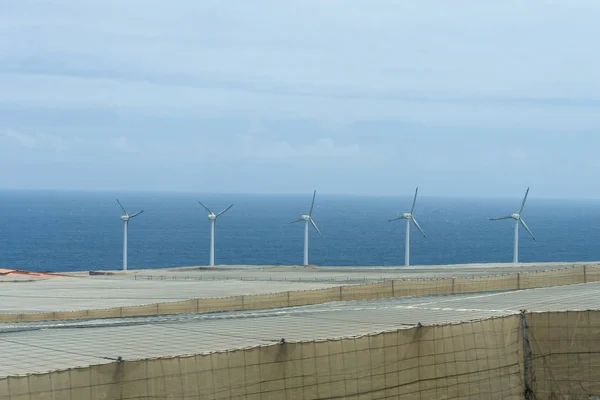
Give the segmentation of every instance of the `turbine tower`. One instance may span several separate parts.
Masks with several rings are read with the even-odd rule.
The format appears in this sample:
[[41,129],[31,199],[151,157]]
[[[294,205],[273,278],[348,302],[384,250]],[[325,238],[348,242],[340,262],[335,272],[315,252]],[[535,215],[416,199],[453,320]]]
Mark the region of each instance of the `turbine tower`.
[[217,214],[215,214],[207,207],[200,201],[198,203],[209,213],[208,218],[211,222],[211,230],[210,247],[209,266],[214,266],[214,250],[215,238],[216,222],[217,218],[225,213],[234,206],[231,205]]
[[404,213],[399,217],[390,220],[390,222],[406,219],[406,227],[405,250],[405,266],[410,266],[410,228],[411,220],[413,224],[414,224],[424,237],[426,237],[423,231],[414,217],[413,213],[416,205],[417,196],[418,192],[418,186],[416,189],[412,207],[410,212]]
[[536,239],[529,228],[525,222],[521,217],[521,214],[525,206],[529,191],[529,188],[527,188],[521,207],[518,213],[507,216],[496,218],[492,218],[489,220],[493,221],[498,220],[513,219],[515,220],[514,233],[514,254],[513,261],[516,265],[518,262],[518,256],[519,224],[521,224],[532,238],[535,242]]
[[124,231],[123,254],[123,271],[127,271],[127,253],[128,247],[127,243],[128,237],[128,225],[130,220],[143,213],[143,210],[139,212],[132,215],[129,215],[123,206],[117,198],[117,202],[121,208],[124,214],[120,217],[123,222],[124,220]]
[[316,193],[315,189],[313,196],[311,207],[308,215],[303,215],[297,220],[290,222],[295,223],[305,221],[304,250],[304,266],[308,266],[308,250],[309,228],[309,222],[313,226],[321,238],[324,238],[320,231],[313,219],[312,214],[314,208]]

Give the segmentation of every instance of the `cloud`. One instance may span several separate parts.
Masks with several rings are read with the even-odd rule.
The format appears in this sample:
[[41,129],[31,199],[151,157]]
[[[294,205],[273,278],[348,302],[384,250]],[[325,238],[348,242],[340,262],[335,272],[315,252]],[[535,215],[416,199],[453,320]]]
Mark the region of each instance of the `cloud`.
[[337,167],[359,165],[366,163],[378,165],[389,159],[396,152],[394,147],[380,143],[360,144],[347,140],[342,141],[332,137],[305,138],[292,141],[284,135],[273,134],[272,128],[265,127],[261,134],[247,133],[209,137],[190,137],[183,139],[174,139],[168,142],[159,141],[147,142],[144,147],[144,157],[150,160],[170,160],[169,162],[182,163],[189,165],[197,165],[211,163],[215,165],[229,164],[234,165],[246,165],[251,168],[257,165],[268,165],[276,167],[307,163],[316,165]]
[[9,130],[0,131],[0,139],[2,139],[22,147],[30,149],[50,149],[62,151],[68,149],[73,144],[81,144],[83,141],[79,138],[72,138],[71,140],[67,140],[62,137],[45,133],[28,134],[9,129]]
[[[252,6],[219,2],[187,2],[184,14],[157,1],[125,3],[109,0],[101,7],[70,1],[44,4],[24,0],[6,10],[0,18],[0,103],[69,108],[106,108],[149,115],[194,116],[277,116],[341,122],[382,118],[457,126],[484,124],[525,124],[533,128],[564,128],[574,119],[581,127],[598,123],[600,80],[597,54],[588,52],[600,30],[590,10],[600,10],[598,3],[581,0],[544,7],[537,0],[516,6],[513,1],[480,5],[462,1],[464,7],[427,0],[411,5],[391,1],[357,2],[333,2],[298,1],[294,10],[272,1],[256,1]],[[29,46],[21,46],[13,37],[19,37]],[[132,22],[129,10],[139,16]]]
[[[474,99],[454,102],[434,101],[415,101],[393,98],[338,96],[299,96],[295,95],[250,93],[240,89],[208,89],[129,81],[120,81],[39,75],[9,75],[0,73],[0,105],[20,105],[24,107],[39,107],[65,109],[75,114],[88,109],[103,109],[121,113],[174,118],[253,118],[258,117],[265,118],[329,120],[345,123],[377,119],[385,119],[434,126],[461,127],[491,124],[497,127],[521,127],[535,129],[585,129],[600,124],[600,114],[593,100],[589,104],[564,102],[557,105],[531,102],[526,104],[518,101]],[[58,92],[63,95],[59,96],[52,95]]]
[[4,132],[0,132],[0,137],[11,142],[16,143],[21,146],[29,148],[33,148],[37,146],[37,141],[35,137],[30,135],[23,134],[12,130],[5,130]]
[[[108,188],[116,178],[106,160],[128,169],[164,176],[163,185],[184,188],[210,178],[216,191],[235,186],[254,188],[264,176],[304,181],[310,187],[313,179],[342,192],[358,181],[368,183],[370,190],[388,192],[390,181],[438,184],[451,194],[473,186],[474,181],[495,191],[498,183],[519,176],[523,183],[560,176],[553,185],[558,188],[572,181],[591,191],[600,120],[600,55],[594,52],[600,28],[596,21],[600,3],[590,0],[563,2],[519,1],[491,2],[422,0],[417,2],[338,0],[297,0],[293,6],[271,0],[236,2],[182,0],[179,7],[169,7],[159,0],[84,2],[73,0],[46,2],[22,0],[3,8],[0,20],[0,121],[12,131],[0,131],[1,170],[16,162],[28,165],[45,163],[47,172],[59,165],[69,165],[53,175],[64,180],[92,169]],[[111,155],[124,152],[131,156],[110,160]],[[50,183],[33,175],[29,182]]]
[[287,140],[270,140],[249,135],[236,135],[229,147],[228,152],[231,158],[240,161],[246,161],[262,163],[282,164],[291,163],[307,163],[334,166],[369,163],[380,163],[394,153],[392,149],[376,145],[360,146],[354,143],[348,144],[338,144],[334,138],[328,137],[319,138],[315,140],[293,145]]
[[112,138],[110,141],[110,145],[112,148],[122,152],[129,153],[135,153],[139,152],[139,148],[136,147],[129,143],[129,139],[125,136],[121,136],[116,138]]

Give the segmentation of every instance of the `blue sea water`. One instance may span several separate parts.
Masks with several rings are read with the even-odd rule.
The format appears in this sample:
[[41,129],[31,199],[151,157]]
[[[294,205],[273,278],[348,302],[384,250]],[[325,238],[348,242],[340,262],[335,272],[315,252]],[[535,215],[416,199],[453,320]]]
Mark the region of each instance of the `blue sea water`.
[[[131,214],[143,208],[145,213],[132,221],[129,227],[129,269],[208,265],[209,223],[206,213],[197,203],[199,199],[216,212],[232,203],[234,207],[217,222],[215,264],[296,265],[303,263],[303,224],[288,223],[308,211],[312,196],[234,195],[208,195],[161,193],[105,193],[1,190],[0,195],[0,268],[16,268],[37,271],[68,271],[102,269],[121,269],[123,224],[119,217],[121,212],[115,200],[117,196]],[[424,239],[415,228],[411,232],[411,265],[426,265],[512,261],[513,224],[511,220],[489,222],[489,218],[518,212],[520,198],[495,200],[483,199],[440,198],[421,196],[414,214],[427,235]],[[391,266],[404,264],[404,221],[391,223],[387,220],[409,210],[412,197],[349,197],[318,194],[313,216],[324,236],[323,240],[310,229],[310,263],[325,266]],[[521,228],[520,257],[522,262],[547,261],[592,261],[600,259],[598,248],[600,237],[600,204],[593,201],[538,199],[531,195],[522,216],[538,239],[535,243]]]

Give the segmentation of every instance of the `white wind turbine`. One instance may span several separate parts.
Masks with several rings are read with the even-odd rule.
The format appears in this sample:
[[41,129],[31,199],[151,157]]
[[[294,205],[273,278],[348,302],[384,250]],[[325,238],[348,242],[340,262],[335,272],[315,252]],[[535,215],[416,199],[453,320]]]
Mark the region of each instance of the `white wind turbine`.
[[535,242],[536,239],[529,228],[525,222],[521,217],[521,214],[525,206],[529,191],[529,188],[527,188],[519,213],[517,213],[507,216],[496,218],[492,218],[489,220],[496,221],[494,220],[515,219],[514,234],[514,254],[513,261],[516,265],[518,262],[518,251],[519,229],[519,224],[521,224],[530,235]]
[[406,227],[405,250],[405,265],[408,266],[410,265],[410,226],[411,220],[417,228],[422,234],[425,238],[426,237],[423,231],[414,217],[413,213],[416,205],[417,196],[418,192],[418,186],[416,189],[411,211],[407,213],[403,213],[401,216],[390,220],[390,222],[406,219]]
[[215,214],[207,207],[199,201],[199,204],[209,213],[208,218],[211,222],[211,228],[210,249],[209,266],[214,266],[214,252],[215,238],[216,222],[217,218],[225,213],[234,206],[231,205],[217,214]]
[[309,227],[310,222],[321,238],[324,238],[320,231],[313,219],[312,214],[314,208],[316,193],[315,189],[313,196],[311,207],[308,215],[303,215],[297,220],[290,222],[295,223],[305,221],[305,226],[304,249],[304,266],[308,266],[308,249]]
[[132,215],[129,215],[123,206],[117,198],[117,202],[121,208],[124,214],[120,217],[123,222],[124,220],[124,231],[123,254],[123,271],[127,271],[127,253],[128,247],[127,243],[128,237],[128,225],[130,220],[143,213],[143,210],[139,212]]

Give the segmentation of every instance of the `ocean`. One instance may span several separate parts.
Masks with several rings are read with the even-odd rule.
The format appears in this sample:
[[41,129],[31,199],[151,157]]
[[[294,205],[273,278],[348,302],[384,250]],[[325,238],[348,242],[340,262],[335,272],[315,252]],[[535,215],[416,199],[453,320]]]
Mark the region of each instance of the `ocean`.
[[[197,203],[199,199],[216,213],[232,203],[233,208],[217,222],[215,261],[216,265],[302,265],[304,223],[289,224],[309,210],[312,195],[209,195],[166,193],[130,193],[0,190],[0,267],[36,271],[116,270],[121,268],[122,256],[123,223],[120,219],[121,211],[115,199],[119,198],[130,214],[145,209],[144,213],[129,224],[128,264],[130,269],[157,268],[208,264],[210,227],[206,211]],[[420,196],[414,215],[427,235],[424,239],[416,229],[411,229],[411,265],[503,262],[511,262],[513,250],[513,220],[489,221],[490,217],[508,215],[519,210],[521,199],[469,199]],[[395,266],[404,264],[404,221],[391,223],[387,221],[410,209],[412,197],[361,197],[322,195],[318,193],[313,218],[324,235],[323,240],[310,228],[310,263],[325,266]],[[522,216],[538,239],[534,242],[524,230],[520,229],[520,262],[593,261],[600,259],[597,248],[600,238],[600,204],[590,200],[559,200],[539,199],[531,195]]]

